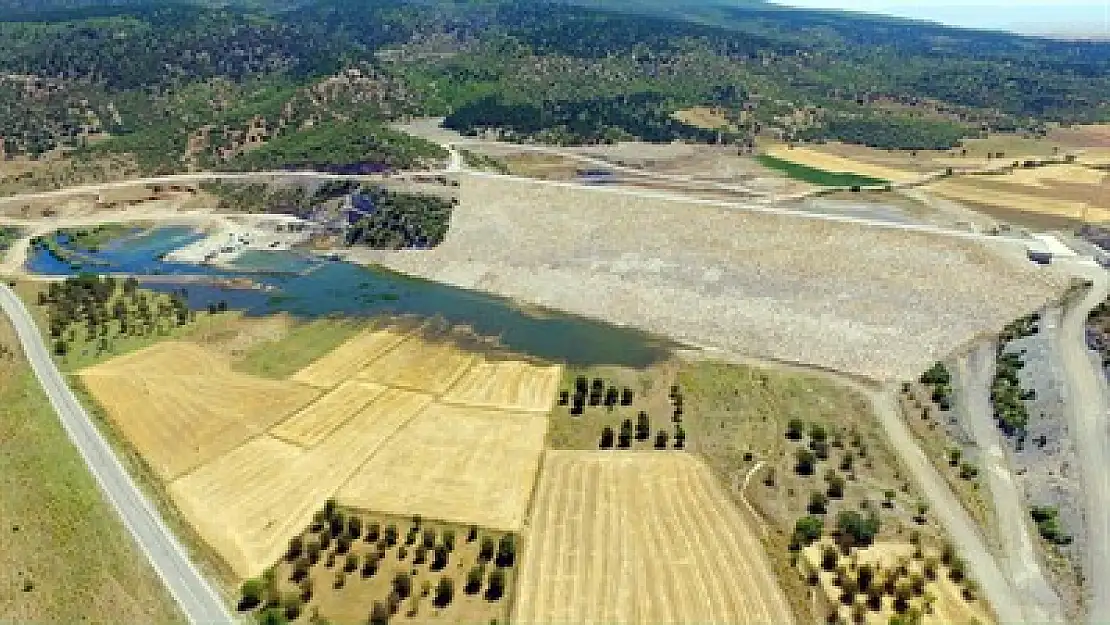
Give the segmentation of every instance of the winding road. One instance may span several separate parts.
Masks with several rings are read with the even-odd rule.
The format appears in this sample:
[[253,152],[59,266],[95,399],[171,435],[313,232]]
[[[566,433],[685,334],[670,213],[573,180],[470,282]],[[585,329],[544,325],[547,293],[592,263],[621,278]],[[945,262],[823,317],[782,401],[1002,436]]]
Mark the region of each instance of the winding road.
[[1059,335],[1059,349],[1067,383],[1067,412],[1070,419],[1080,461],[1088,529],[1086,578],[1091,592],[1088,603],[1088,622],[1093,625],[1110,623],[1110,439],[1107,383],[1097,356],[1087,348],[1085,329],[1088,313],[1110,295],[1110,281],[1106,270],[1099,267],[1077,266],[1075,271],[1093,283],[1083,298],[1066,307]]
[[146,556],[188,620],[192,625],[229,624],[236,622],[225,606],[224,600],[192,563],[185,550],[129,475],[68,386],[64,377],[54,364],[32,317],[15,293],[5,285],[0,284],[0,308],[10,317],[27,358],[69,437],[77,448],[107,500],[116,511],[142,552]]
[[981,343],[958,362],[956,373],[957,405],[978,447],[982,450],[987,482],[997,513],[998,532],[1002,543],[1002,564],[1021,601],[1026,623],[1064,623],[1063,603],[1042,571],[1038,558],[1035,541],[1039,539],[1031,533],[1024,497],[1013,475],[989,401],[991,384],[995,371],[995,342]]

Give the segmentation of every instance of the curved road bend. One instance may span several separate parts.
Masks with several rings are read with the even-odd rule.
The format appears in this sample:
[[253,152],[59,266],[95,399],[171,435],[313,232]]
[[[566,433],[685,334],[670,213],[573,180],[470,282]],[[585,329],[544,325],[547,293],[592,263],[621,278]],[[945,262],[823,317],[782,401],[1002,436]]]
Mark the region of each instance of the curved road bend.
[[1084,298],[1065,308],[1059,335],[1059,347],[1067,383],[1067,410],[1071,421],[1080,462],[1088,528],[1087,570],[1085,577],[1091,593],[1088,605],[1088,622],[1092,624],[1110,624],[1110,431],[1108,427],[1108,399],[1107,384],[1098,358],[1087,349],[1085,333],[1086,320],[1090,310],[1106,299],[1110,289],[1107,271],[1099,267],[1076,266],[1077,272],[1094,283]]
[[978,447],[982,450],[988,487],[995,506],[998,529],[1002,545],[1001,562],[1021,600],[1027,623],[1064,623],[1063,604],[1041,569],[1036,549],[1036,536],[1032,535],[1024,498],[1012,473],[999,430],[994,421],[989,399],[991,383],[995,373],[995,343],[984,341],[968,354],[960,358],[956,370],[957,405]]
[[31,316],[23,304],[8,286],[0,283],[0,307],[10,318],[33,370],[70,438],[77,448],[108,501],[117,512],[190,623],[194,625],[229,624],[237,622],[227,609],[222,598],[192,564],[185,550],[162,520],[159,514],[135,484],[69,388],[64,377],[54,364]]

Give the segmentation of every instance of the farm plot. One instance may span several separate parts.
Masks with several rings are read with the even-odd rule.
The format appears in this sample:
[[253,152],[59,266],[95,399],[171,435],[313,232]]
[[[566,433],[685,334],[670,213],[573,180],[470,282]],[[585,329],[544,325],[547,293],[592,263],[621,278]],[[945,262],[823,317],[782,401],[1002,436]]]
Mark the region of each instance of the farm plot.
[[514,623],[642,623],[669,622],[790,623],[794,621],[757,539],[724,496],[708,469],[692,456],[674,452],[653,453],[548,451],[538,488],[533,518],[526,536]]
[[172,483],[169,490],[185,515],[207,541],[215,547],[237,574],[246,577],[257,575],[279,557],[287,539],[306,525],[315,511],[387,440],[411,418],[426,407],[431,399],[425,395],[390,389],[314,448],[307,451],[266,436],[255,439]]
[[372,363],[358,374],[359,378],[390,386],[396,386],[440,395],[453,385],[479,359],[476,354],[464,352],[451,341],[432,341],[420,336],[413,336]]
[[358,371],[376,358],[392,349],[404,340],[406,334],[403,330],[391,328],[363,332],[299,371],[291,376],[292,381],[320,387],[331,388],[350,378]]
[[433,404],[404,428],[338,492],[338,502],[349,507],[402,515],[414,515],[505,530],[518,530],[522,525],[538,465],[547,425],[547,417],[530,413],[515,413]]
[[371,383],[356,381],[348,381],[335,388],[307,407],[279,424],[271,430],[271,434],[278,438],[306,447],[315,446],[337,428],[386,390],[384,387]]
[[767,150],[767,154],[776,158],[825,171],[837,173],[848,173],[896,182],[907,182],[917,179],[921,175],[914,172],[839,156],[815,149],[800,147],[787,148],[786,146],[780,146]]
[[561,366],[539,366],[519,361],[482,361],[469,370],[441,399],[446,403],[451,403],[511,410],[546,412],[551,408],[561,376]]
[[[265,380],[234,373],[212,355],[205,355],[202,348],[182,343],[166,343],[129,355],[118,364],[114,361],[85,370],[80,375],[89,390],[157,474],[167,479],[172,479],[236,447],[246,440],[263,432],[283,417],[311,401],[318,394],[315,389],[291,383]],[[181,349],[181,359],[171,359],[166,356],[176,349]]]

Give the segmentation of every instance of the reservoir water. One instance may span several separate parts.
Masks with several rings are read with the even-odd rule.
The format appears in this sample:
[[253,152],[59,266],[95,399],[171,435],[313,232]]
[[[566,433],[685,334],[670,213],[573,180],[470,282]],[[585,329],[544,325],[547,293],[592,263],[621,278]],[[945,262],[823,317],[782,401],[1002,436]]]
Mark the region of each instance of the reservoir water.
[[[197,240],[201,235],[189,228],[159,228],[117,239],[96,253],[82,253],[79,260],[60,261],[44,248],[34,250],[27,267],[36,274],[69,275],[82,271],[133,274],[139,276],[207,276],[214,280],[200,282],[144,280],[144,287],[162,291],[183,290],[190,305],[198,310],[221,301],[252,316],[284,312],[304,318],[332,315],[355,316],[411,316],[441,319],[451,325],[467,326],[480,336],[497,337],[504,348],[552,361],[576,365],[606,364],[641,367],[666,358],[673,344],[643,332],[552,311],[523,310],[507,299],[411,277],[380,268],[364,267],[296,252],[258,251],[245,252],[230,269],[161,261],[165,253]],[[257,288],[234,288],[216,284],[215,280],[250,279]]]

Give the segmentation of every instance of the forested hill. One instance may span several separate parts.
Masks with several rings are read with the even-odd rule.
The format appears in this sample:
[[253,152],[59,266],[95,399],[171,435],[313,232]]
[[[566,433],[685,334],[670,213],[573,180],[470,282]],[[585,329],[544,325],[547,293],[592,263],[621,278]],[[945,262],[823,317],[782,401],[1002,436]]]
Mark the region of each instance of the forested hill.
[[[1110,119],[1110,44],[1063,42],[846,13],[787,9],[759,2],[632,0],[205,0],[171,3],[148,0],[0,0],[0,134],[5,156],[40,155],[63,147],[87,165],[108,158],[145,171],[283,164],[293,166],[365,159],[400,167],[441,156],[437,149],[386,131],[385,123],[412,115],[445,115],[448,125],[467,133],[493,133],[509,140],[561,143],[603,142],[631,138],[749,144],[763,136],[817,141],[831,139],[908,149],[947,147],[984,131],[1043,132],[1049,122],[1090,122]],[[695,106],[712,111],[719,128],[693,127],[675,113]],[[330,154],[331,138],[358,130],[374,140],[346,141]],[[265,157],[248,155],[265,144]]]

